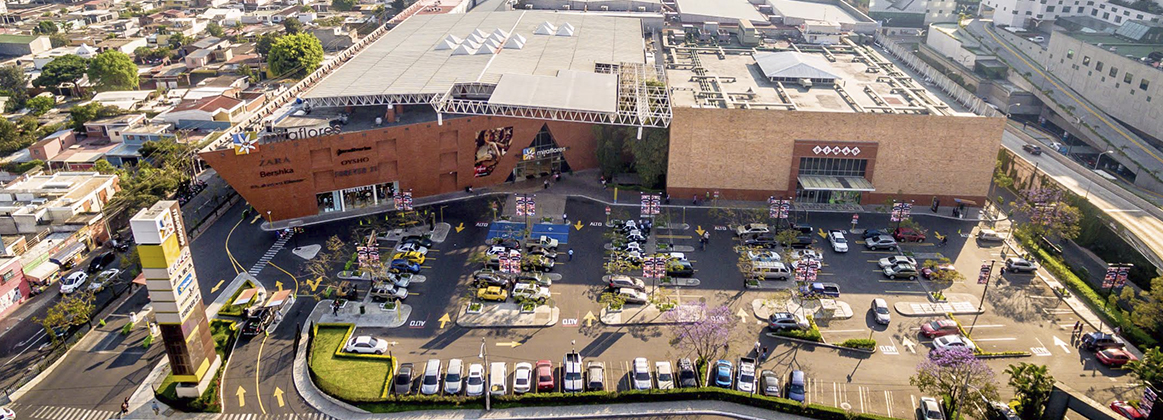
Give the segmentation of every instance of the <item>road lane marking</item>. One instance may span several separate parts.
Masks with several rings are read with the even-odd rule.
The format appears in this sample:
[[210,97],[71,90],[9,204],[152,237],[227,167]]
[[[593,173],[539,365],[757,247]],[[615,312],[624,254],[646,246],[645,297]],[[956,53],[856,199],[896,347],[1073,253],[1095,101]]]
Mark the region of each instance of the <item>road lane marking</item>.
[[853,329],[849,330],[820,330],[821,333],[842,333],[859,332],[863,332],[868,330],[866,329]]
[[[265,346],[265,343],[269,337],[269,334],[265,334],[258,351],[255,367],[255,382],[256,386],[255,391],[255,397],[258,402],[260,410],[263,414],[267,414],[262,402],[262,399],[260,393],[261,390],[260,385],[260,378],[262,355],[263,350]],[[240,401],[242,398],[240,394]]]
[[892,401],[891,392],[887,390],[884,391],[885,395],[885,399],[889,417],[893,417],[893,413],[892,408],[893,405]]
[[982,342],[1003,341],[1016,341],[1017,339],[1018,338],[1011,337],[1008,337],[1004,338],[974,338],[971,340],[978,342]]
[[905,294],[919,294],[923,295],[928,293],[927,292],[921,291],[905,291],[891,290],[887,290],[883,293]]

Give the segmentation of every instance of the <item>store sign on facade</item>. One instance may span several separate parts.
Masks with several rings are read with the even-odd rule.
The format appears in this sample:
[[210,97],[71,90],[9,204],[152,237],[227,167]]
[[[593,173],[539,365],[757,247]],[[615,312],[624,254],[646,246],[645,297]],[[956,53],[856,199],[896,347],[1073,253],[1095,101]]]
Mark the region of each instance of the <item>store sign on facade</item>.
[[522,149],[522,160],[526,161],[539,159],[551,154],[561,153],[569,149],[566,147],[557,147],[539,150],[534,147],[530,147]]
[[854,156],[858,155],[862,152],[859,147],[852,147],[846,146],[842,147],[838,146],[815,146],[812,150],[814,154],[818,155],[849,156],[849,155]]

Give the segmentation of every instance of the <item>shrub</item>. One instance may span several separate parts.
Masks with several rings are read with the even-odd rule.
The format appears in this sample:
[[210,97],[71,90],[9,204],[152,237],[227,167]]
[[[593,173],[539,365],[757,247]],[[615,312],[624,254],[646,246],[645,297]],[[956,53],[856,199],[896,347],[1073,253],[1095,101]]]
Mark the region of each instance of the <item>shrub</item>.
[[838,344],[838,345],[842,347],[846,347],[855,349],[872,350],[876,348],[877,344],[875,339],[850,339],[843,342]]
[[807,319],[809,323],[810,327],[808,330],[782,330],[774,332],[774,334],[781,336],[817,342],[822,342],[822,336],[812,316],[808,316]]
[[121,334],[126,336],[130,334],[132,330],[133,326],[133,322],[127,322],[123,327],[121,330]]

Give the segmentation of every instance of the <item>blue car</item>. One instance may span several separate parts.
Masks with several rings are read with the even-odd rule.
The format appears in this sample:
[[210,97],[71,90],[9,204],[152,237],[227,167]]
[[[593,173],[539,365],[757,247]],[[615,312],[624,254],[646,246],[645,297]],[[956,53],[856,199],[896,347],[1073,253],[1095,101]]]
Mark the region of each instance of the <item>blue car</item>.
[[393,259],[390,265],[390,270],[393,272],[406,272],[414,274],[418,273],[420,270],[420,265],[414,262],[409,261],[404,259]]
[[805,387],[806,377],[803,371],[795,370],[790,373],[788,382],[786,388],[787,398],[802,403],[805,399]]
[[714,382],[716,386],[724,388],[730,389],[732,385],[732,372],[733,370],[732,363],[726,360],[719,359],[715,364],[714,373]]

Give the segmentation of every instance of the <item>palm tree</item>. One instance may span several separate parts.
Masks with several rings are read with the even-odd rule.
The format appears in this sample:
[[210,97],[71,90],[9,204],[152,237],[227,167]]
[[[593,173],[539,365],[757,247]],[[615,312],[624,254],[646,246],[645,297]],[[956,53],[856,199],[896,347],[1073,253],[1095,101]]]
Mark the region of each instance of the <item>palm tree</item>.
[[1008,383],[1014,390],[1019,403],[1019,416],[1024,419],[1033,419],[1040,418],[1045,404],[1048,400],[1052,391],[1055,380],[1048,372],[1046,365],[1036,365],[1024,362],[1017,365],[1010,364],[1005,373],[1011,375]]

